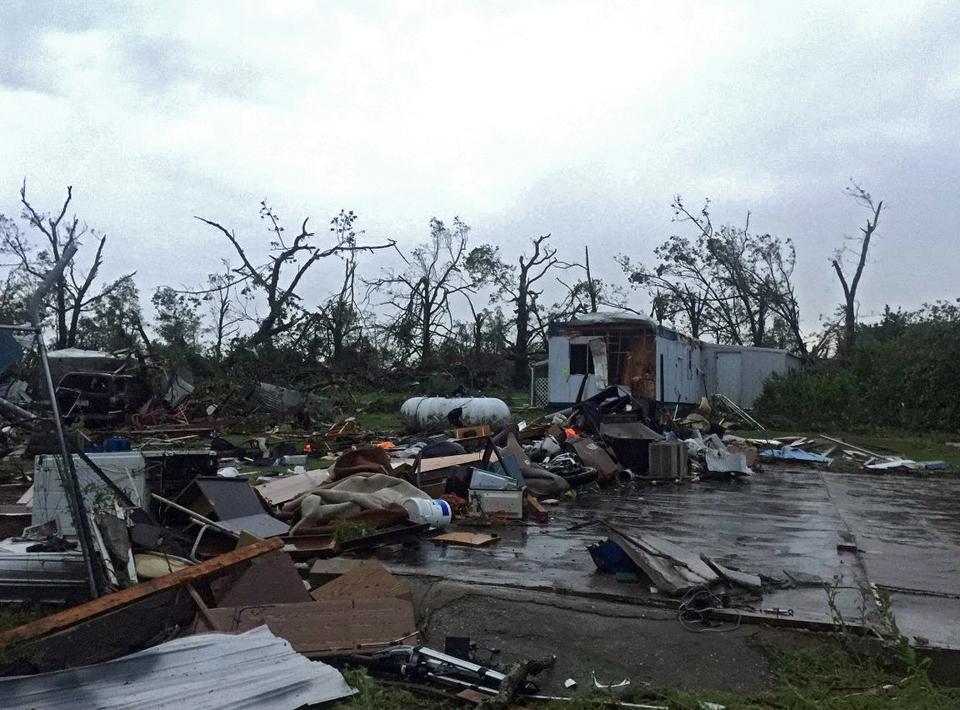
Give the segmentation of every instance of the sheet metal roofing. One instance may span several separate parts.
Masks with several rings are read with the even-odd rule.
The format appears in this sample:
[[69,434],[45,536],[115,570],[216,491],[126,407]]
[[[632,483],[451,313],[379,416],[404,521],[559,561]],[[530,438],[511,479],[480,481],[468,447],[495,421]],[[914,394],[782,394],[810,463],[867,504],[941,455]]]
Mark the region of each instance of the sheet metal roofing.
[[196,710],[224,708],[272,708],[287,710],[306,704],[320,703],[348,696],[355,693],[336,669],[320,662],[312,661],[294,651],[288,642],[275,636],[267,627],[262,626],[241,634],[203,634],[178,639],[102,664],[43,674],[0,679],[0,706],[7,710],[64,708],[170,708]]
[[656,329],[657,324],[651,320],[633,313],[621,311],[600,311],[593,313],[588,313],[578,314],[572,319],[561,324],[565,326],[640,323]]

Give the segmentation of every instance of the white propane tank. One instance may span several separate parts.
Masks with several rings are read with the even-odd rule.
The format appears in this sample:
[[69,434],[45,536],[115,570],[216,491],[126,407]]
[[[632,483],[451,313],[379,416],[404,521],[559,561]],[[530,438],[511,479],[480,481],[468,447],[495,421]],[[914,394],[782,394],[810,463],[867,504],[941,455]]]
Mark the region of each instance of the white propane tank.
[[407,400],[402,406],[400,412],[401,420],[406,428],[412,431],[452,427],[447,415],[455,409],[461,408],[460,420],[465,427],[487,424],[496,430],[507,425],[511,422],[510,410],[506,403],[500,399],[483,397],[469,398],[415,397]]

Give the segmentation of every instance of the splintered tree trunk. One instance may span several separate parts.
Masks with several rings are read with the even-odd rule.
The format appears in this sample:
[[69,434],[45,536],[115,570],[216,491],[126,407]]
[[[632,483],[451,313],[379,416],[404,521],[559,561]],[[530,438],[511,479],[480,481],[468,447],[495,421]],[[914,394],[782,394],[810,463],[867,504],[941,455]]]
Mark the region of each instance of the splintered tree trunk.
[[57,337],[58,349],[68,348],[72,345],[68,339],[68,331],[66,313],[66,302],[65,291],[66,287],[64,282],[61,280],[57,282],[56,296],[57,308]]
[[431,305],[428,299],[424,297],[421,318],[421,366],[429,367],[432,361],[432,338],[430,318]]
[[516,326],[516,337],[514,349],[514,362],[513,385],[518,388],[522,388],[528,385],[529,369],[529,354],[527,350],[528,332],[528,315],[524,308],[522,314],[518,314]]
[[853,301],[848,301],[845,305],[845,313],[844,344],[843,342],[844,351],[848,354],[852,352],[855,346],[856,334],[856,315]]

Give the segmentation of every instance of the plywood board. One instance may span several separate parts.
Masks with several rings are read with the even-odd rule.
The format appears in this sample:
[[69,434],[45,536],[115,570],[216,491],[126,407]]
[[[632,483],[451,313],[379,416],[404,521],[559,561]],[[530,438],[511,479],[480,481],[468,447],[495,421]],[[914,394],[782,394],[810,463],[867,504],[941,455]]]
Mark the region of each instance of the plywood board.
[[287,476],[255,486],[257,492],[269,505],[280,506],[312,490],[330,479],[330,473],[326,468],[312,471],[306,471],[305,473]]
[[230,573],[211,582],[210,586],[218,607],[230,607],[262,603],[284,603],[305,602],[310,600],[310,596],[290,556],[280,550],[252,560],[248,568]]
[[[427,472],[458,465],[463,465],[477,462],[481,460],[483,456],[482,452],[464,454],[426,459],[421,459],[420,472]],[[416,459],[396,459],[391,462],[394,469],[402,465],[413,465]]]
[[499,535],[485,533],[451,532],[439,535],[432,538],[433,542],[440,544],[449,544],[475,547],[487,545],[492,543],[499,539]]
[[[264,624],[276,635],[290,642],[294,650],[313,658],[351,652],[369,652],[400,641],[413,645],[417,644],[417,630],[413,605],[409,601],[393,598],[351,600],[345,599],[318,601],[305,603],[210,609],[209,614],[216,624],[215,631],[226,632],[244,631]],[[206,626],[202,620],[198,620],[198,629],[202,631]]]
[[373,559],[365,561],[357,567],[313,590],[310,595],[315,600],[352,599],[364,599],[394,597],[408,600],[412,599],[411,592],[405,584],[387,570],[379,561]]

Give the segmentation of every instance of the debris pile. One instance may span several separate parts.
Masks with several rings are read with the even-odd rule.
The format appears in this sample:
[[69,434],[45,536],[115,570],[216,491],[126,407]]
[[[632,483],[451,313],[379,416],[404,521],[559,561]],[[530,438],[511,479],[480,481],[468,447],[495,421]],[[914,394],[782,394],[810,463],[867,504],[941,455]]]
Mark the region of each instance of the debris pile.
[[[252,391],[247,431],[243,436],[223,434],[232,405],[189,404],[196,393],[188,373],[177,371],[165,379],[165,395],[145,399],[131,415],[128,402],[113,400],[96,424],[64,428],[81,406],[79,397],[25,437],[11,430],[7,458],[33,457],[32,472],[10,474],[21,498],[0,510],[0,601],[63,604],[66,609],[0,634],[0,676],[0,692],[17,707],[66,705],[61,682],[85,683],[92,696],[164,707],[203,692],[212,679],[206,665],[225,653],[234,659],[227,675],[216,673],[217,688],[239,677],[257,706],[284,707],[345,697],[352,692],[337,668],[360,665],[379,676],[500,707],[539,691],[531,679],[558,659],[529,659],[510,667],[482,657],[471,640],[451,637],[442,651],[423,645],[414,593],[388,565],[393,552],[414,547],[422,554],[483,556],[503,546],[510,530],[551,526],[555,507],[609,494],[634,496],[643,484],[748,478],[767,463],[830,465],[837,456],[856,460],[868,470],[932,467],[869,451],[829,437],[738,438],[705,398],[693,412],[655,412],[623,387],[613,387],[533,423],[504,421],[499,405],[428,397],[412,408],[413,432],[382,435],[364,431],[352,417],[314,427],[328,404],[318,398],[257,382]],[[729,560],[689,551],[667,540],[610,520],[593,520],[605,538],[588,548],[598,573],[634,584],[674,606],[684,627],[739,623],[742,615],[755,612],[776,581],[735,567]],[[193,669],[164,694],[164,677],[185,661]],[[264,657],[283,672],[266,677],[250,666]],[[615,695],[631,683],[601,683],[593,676],[593,687]],[[264,412],[278,419],[258,427]]]

